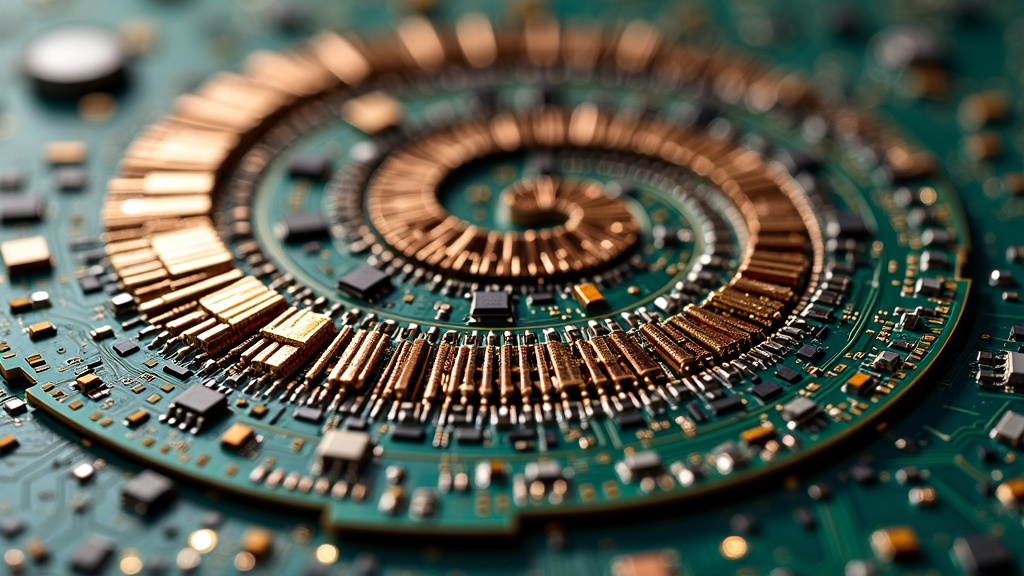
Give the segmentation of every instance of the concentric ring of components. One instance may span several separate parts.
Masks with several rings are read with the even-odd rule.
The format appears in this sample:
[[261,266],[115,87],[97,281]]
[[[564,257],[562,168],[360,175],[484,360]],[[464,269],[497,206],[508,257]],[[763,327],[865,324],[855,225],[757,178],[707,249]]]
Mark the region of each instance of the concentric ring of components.
[[[172,115],[143,131],[127,151],[103,208],[109,264],[126,291],[110,300],[114,315],[146,321],[138,336],[166,363],[164,372],[194,384],[176,397],[152,400],[164,416],[140,427],[130,415],[136,396],[113,385],[106,409],[123,414],[128,431],[97,425],[65,404],[71,396],[33,387],[28,397],[62,421],[145,460],[246,496],[303,508],[326,509],[330,526],[485,533],[512,530],[520,516],[597,510],[707,493],[779,470],[869,425],[920,378],[956,325],[968,287],[954,268],[965,227],[930,158],[860,111],[825,106],[802,81],[737,56],[663,43],[653,26],[635,21],[614,34],[538,19],[520,31],[496,32],[482,16],[467,16],[446,36],[421,17],[402,22],[395,41],[360,42],[325,33],[294,54],[256,53],[240,74],[220,74],[177,101]],[[300,135],[282,119],[306,106],[329,110],[340,101],[340,115],[367,135],[380,155],[359,166],[365,190],[345,190],[372,223],[336,235],[372,254],[349,285],[375,290],[389,271],[416,267],[493,282],[500,290],[457,289],[485,309],[505,312],[514,278],[563,275],[584,309],[601,294],[596,285],[570,282],[619,258],[642,240],[630,217],[599,185],[546,176],[513,183],[504,197],[522,223],[558,211],[567,221],[531,238],[500,239],[447,216],[436,196],[452,169],[500,150],[558,149],[574,164],[573,155],[611,154],[637,165],[630,174],[686,172],[727,200],[743,221],[734,275],[703,280],[697,269],[649,307],[641,305],[619,317],[568,317],[545,329],[450,329],[403,320],[381,304],[350,307],[317,294],[264,258],[252,225],[256,205],[234,204],[211,217],[216,192],[240,182],[251,188],[232,197],[252,198],[254,182],[275,163],[271,141],[289,143]],[[826,124],[834,138],[818,148],[824,156],[851,159],[847,149],[869,150],[891,178],[929,187],[929,218],[921,230],[903,216],[921,194],[902,204],[833,160],[815,176],[808,160],[796,158],[787,166],[697,123],[603,109],[591,103],[484,114],[411,139],[389,130],[399,123],[382,88],[454,69],[484,71],[494,68],[548,70],[584,78],[615,78],[625,85],[639,77],[673,88],[698,86],[743,115],[814,118]],[[553,240],[601,221],[611,223],[573,246]],[[922,269],[922,249],[946,257],[951,269]],[[471,503],[472,488],[503,487],[497,497]],[[843,196],[821,191],[825,183],[845,187]],[[413,202],[422,209],[407,219],[402,209]],[[882,230],[896,243],[871,241]],[[872,205],[855,203],[869,193]]]

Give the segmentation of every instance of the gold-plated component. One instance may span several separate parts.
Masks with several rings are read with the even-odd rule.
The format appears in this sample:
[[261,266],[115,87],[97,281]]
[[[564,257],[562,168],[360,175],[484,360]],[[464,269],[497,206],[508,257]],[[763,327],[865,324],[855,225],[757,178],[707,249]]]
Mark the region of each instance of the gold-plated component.
[[873,550],[880,560],[887,562],[909,560],[917,557],[921,550],[921,545],[915,530],[907,525],[876,530],[871,534],[870,541]]
[[356,98],[350,99],[342,106],[341,115],[344,120],[353,126],[367,134],[373,135],[398,124],[404,116],[404,108],[401,103],[383,92],[375,91]]
[[587,283],[583,284],[578,284],[573,286],[573,294],[577,301],[585,310],[590,311],[596,310],[605,307],[607,304],[602,293],[594,284]]
[[996,497],[1007,509],[1014,510],[1020,510],[1024,505],[1024,477],[1015,477],[1004,481],[996,488],[995,493]]
[[333,325],[329,317],[307,310],[299,310],[294,307],[289,309],[269,324],[261,329],[261,335],[275,341],[294,346],[306,346],[330,330]]
[[35,323],[29,326],[28,332],[31,340],[37,340],[54,336],[57,332],[56,327],[48,321],[40,321],[42,322]]
[[227,449],[237,452],[243,448],[255,438],[255,431],[250,427],[240,422],[236,422],[221,436],[220,441],[221,446]]

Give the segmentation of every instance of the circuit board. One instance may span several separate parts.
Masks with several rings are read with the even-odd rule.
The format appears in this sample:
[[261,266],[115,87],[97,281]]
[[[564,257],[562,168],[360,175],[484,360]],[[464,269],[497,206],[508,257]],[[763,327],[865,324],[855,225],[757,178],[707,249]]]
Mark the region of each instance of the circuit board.
[[132,2],[0,0],[0,298],[9,307],[0,324],[0,529],[6,569],[15,574],[493,574],[657,576],[692,574],[1017,574],[1024,563],[1024,465],[1015,461],[1024,442],[1024,233],[1024,176],[1020,116],[1024,5],[1014,1],[821,2],[399,1]]

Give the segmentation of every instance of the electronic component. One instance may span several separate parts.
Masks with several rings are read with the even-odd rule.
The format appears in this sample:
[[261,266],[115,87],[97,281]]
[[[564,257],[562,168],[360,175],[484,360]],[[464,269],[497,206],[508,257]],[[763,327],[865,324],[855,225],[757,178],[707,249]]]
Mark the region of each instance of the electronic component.
[[368,300],[376,298],[382,293],[391,289],[392,285],[390,275],[371,266],[362,265],[341,277],[337,283],[338,288],[344,292],[361,299]]
[[161,416],[161,421],[184,430],[188,429],[194,434],[198,433],[209,421],[222,416],[227,412],[228,405],[227,398],[224,394],[206,387],[200,384],[195,384],[179,394],[169,406],[167,413]]
[[121,505],[143,516],[149,515],[168,505],[175,495],[174,483],[168,478],[151,470],[146,469],[137,474],[124,485],[121,492]]

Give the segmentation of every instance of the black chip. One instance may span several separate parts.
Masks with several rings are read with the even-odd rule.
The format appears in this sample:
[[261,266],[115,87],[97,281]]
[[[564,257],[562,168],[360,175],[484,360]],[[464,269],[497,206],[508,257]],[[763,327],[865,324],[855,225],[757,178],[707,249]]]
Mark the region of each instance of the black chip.
[[22,69],[32,82],[37,93],[46,98],[76,101],[84,95],[97,92],[112,93],[120,91],[125,86],[127,53],[118,34],[111,30],[90,25],[72,24],[48,30],[36,36],[25,48],[22,59]]
[[990,447],[983,445],[979,445],[977,449],[978,458],[981,462],[986,463],[991,463],[997,461],[998,455]]
[[556,431],[552,430],[546,430],[544,434],[544,439],[548,449],[557,448],[559,444],[559,440]]
[[303,178],[321,182],[327,181],[330,177],[332,169],[332,163],[330,158],[325,155],[317,153],[301,153],[296,155],[290,160],[288,168],[289,175],[294,178]]
[[809,345],[805,345],[796,351],[796,355],[812,362],[820,358],[822,354],[822,350],[816,347]]
[[285,242],[294,243],[311,241],[329,237],[329,225],[324,216],[318,212],[305,212],[284,215],[279,220],[274,229],[278,238]]
[[41,198],[37,196],[10,196],[0,200],[0,220],[3,224],[18,223],[32,223],[42,221],[45,213],[45,204]]
[[341,277],[338,282],[338,288],[349,294],[362,299],[371,299],[392,287],[390,275],[369,265],[362,265]]
[[862,238],[868,236],[870,232],[862,217],[855,213],[849,212],[837,212],[828,225],[827,230],[830,236],[841,238]]
[[74,572],[90,576],[98,574],[102,571],[115,550],[114,542],[108,538],[95,534],[90,534],[83,539],[69,558],[69,565]]
[[457,428],[454,434],[456,442],[461,445],[478,445],[483,443],[483,434],[481,430],[476,428]]
[[423,427],[416,425],[399,425],[394,428],[392,435],[393,440],[397,441],[415,443],[421,443],[425,438],[425,431]]
[[781,393],[782,387],[774,382],[766,381],[751,388],[751,393],[761,400],[764,401],[769,399]]
[[1010,340],[1016,342],[1020,342],[1024,341],[1024,325],[1016,325],[1011,327],[1009,336]]
[[640,412],[625,412],[617,414],[615,418],[616,422],[621,429],[628,429],[642,427],[646,426],[646,422],[643,416]]
[[132,355],[140,350],[139,346],[129,340],[125,340],[113,344],[112,349],[121,357],[126,357]]
[[511,297],[507,292],[501,291],[477,291],[473,293],[473,297],[470,315],[477,318],[482,317],[507,317],[512,314],[511,303]]
[[916,343],[910,341],[899,339],[894,339],[889,343],[890,347],[898,349],[904,351],[908,351],[912,350],[916,347]]
[[930,228],[923,231],[921,235],[921,239],[924,246],[931,247],[943,248],[948,246],[952,239],[948,231],[941,229],[932,229]]
[[529,300],[530,305],[537,306],[547,306],[554,305],[556,301],[554,293],[550,292],[538,292],[530,295]]
[[828,337],[830,331],[828,326],[821,326],[815,331],[814,335],[814,339],[821,341]]
[[705,423],[708,419],[707,415],[705,414],[695,402],[690,402],[692,403],[687,404],[687,410],[690,414],[693,419],[696,423]]
[[830,322],[832,319],[832,310],[823,306],[812,305],[805,310],[802,315],[809,318],[823,322]]
[[717,416],[722,416],[731,413],[740,409],[743,407],[743,401],[737,396],[723,396],[723,397],[712,400],[709,404],[711,412]]
[[196,384],[187,389],[176,397],[172,404],[176,407],[197,416],[201,416],[208,419],[227,410],[228,406],[227,396],[215,390],[206,387],[200,384]]
[[4,171],[0,173],[0,191],[16,191],[20,190],[24,187],[25,179],[23,173],[16,171]]
[[88,181],[88,172],[83,168],[79,166],[64,166],[57,170],[55,178],[56,188],[61,191],[80,191],[86,188]]
[[185,380],[192,376],[193,374],[191,370],[187,368],[174,363],[168,363],[163,366],[163,372],[181,380]]
[[83,294],[90,294],[102,291],[103,287],[102,281],[97,276],[84,276],[79,279],[79,284]]
[[953,552],[967,576],[1008,576],[1018,574],[1014,555],[1003,543],[999,538],[988,534],[982,534],[958,538],[953,545]]
[[356,431],[365,431],[368,429],[369,425],[368,421],[363,418],[354,417],[349,419],[346,423],[346,429]]
[[514,444],[518,442],[525,442],[530,441],[535,442],[537,438],[537,434],[536,430],[522,428],[511,431],[508,436],[508,439],[510,443]]
[[322,409],[310,406],[301,406],[294,411],[293,416],[296,420],[314,424],[318,424],[322,422],[323,418],[323,411]]
[[173,499],[175,492],[174,484],[172,480],[151,470],[144,470],[127,482],[121,492],[121,505],[142,515],[148,515],[164,507]]
[[870,466],[863,464],[859,464],[850,468],[849,472],[851,477],[857,482],[862,485],[869,485],[877,482],[877,475],[874,469]]
[[786,382],[792,384],[800,381],[802,378],[800,374],[791,368],[784,366],[780,366],[775,373],[776,376]]

